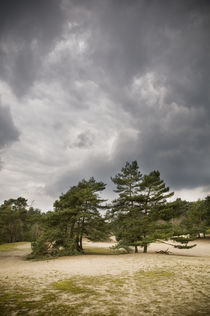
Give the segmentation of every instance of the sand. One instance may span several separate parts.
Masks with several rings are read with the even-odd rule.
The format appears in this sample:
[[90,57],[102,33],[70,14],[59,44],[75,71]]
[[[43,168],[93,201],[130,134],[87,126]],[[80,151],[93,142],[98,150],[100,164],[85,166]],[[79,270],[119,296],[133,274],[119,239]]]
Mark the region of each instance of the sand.
[[[3,285],[9,288],[21,286],[25,285],[27,287],[33,285],[34,289],[46,289],[53,282],[70,279],[76,277],[113,277],[113,280],[124,278],[123,292],[125,296],[124,300],[129,308],[122,307],[122,302],[118,304],[115,291],[114,297],[110,297],[116,309],[116,315],[156,315],[159,309],[163,311],[159,315],[178,315],[181,311],[186,310],[186,315],[190,315],[190,306],[183,305],[180,298],[187,295],[186,301],[194,302],[194,297],[198,297],[199,301],[191,312],[201,309],[198,315],[206,315],[206,311],[210,312],[210,304],[208,308],[206,301],[210,300],[210,239],[202,239],[196,241],[197,246],[189,250],[185,250],[175,249],[167,244],[155,243],[149,246],[147,254],[143,254],[141,249],[138,254],[104,255],[86,255],[70,257],[63,257],[55,259],[42,261],[27,261],[25,258],[26,254],[30,253],[30,244],[21,245],[18,250],[4,252],[0,252],[0,278]],[[172,285],[167,282],[160,276],[161,282],[165,282],[165,291],[162,292],[162,286],[157,288],[154,282],[149,285],[144,285],[144,293],[139,285],[136,275],[140,272],[148,273],[156,271],[167,271],[170,275],[170,270],[177,275]],[[93,243],[86,240],[83,247],[105,248],[113,246],[115,242],[103,243]],[[150,309],[147,309],[148,296],[155,297],[159,303],[150,305]],[[169,249],[173,254],[168,255],[157,254],[156,251]],[[106,303],[100,310],[101,315],[110,315],[106,310]],[[165,309],[165,300],[167,300],[167,295],[171,296],[169,307]],[[84,308],[80,315],[89,315]],[[140,300],[144,307],[143,313],[141,307],[139,307]],[[174,308],[178,306],[182,306],[177,311],[173,312]],[[110,287],[110,284],[106,283],[104,287]],[[180,280],[176,279],[180,274]],[[144,277],[149,278],[149,274]]]
[[[99,255],[88,255],[82,256],[64,257],[42,261],[26,261],[25,256],[31,251],[29,243],[17,247],[22,251],[0,252],[0,277],[7,276],[11,277],[22,276],[41,278],[50,274],[56,271],[59,271],[60,276],[75,275],[79,274],[84,275],[115,274],[119,274],[130,269],[131,264],[134,271],[138,270],[139,268],[146,269],[153,266],[161,266],[166,260],[168,264],[173,264],[173,262],[178,262],[179,258],[188,262],[194,261],[193,262],[205,260],[210,261],[210,241],[202,239],[196,241],[197,246],[193,248],[180,250],[166,244],[158,243],[154,243],[149,246],[147,254],[143,254],[141,248],[139,250],[139,254],[125,254],[113,256]],[[83,244],[84,247],[107,248],[111,247],[116,243],[112,242],[90,242],[86,240]],[[169,256],[154,254],[160,250],[168,250],[173,253]]]

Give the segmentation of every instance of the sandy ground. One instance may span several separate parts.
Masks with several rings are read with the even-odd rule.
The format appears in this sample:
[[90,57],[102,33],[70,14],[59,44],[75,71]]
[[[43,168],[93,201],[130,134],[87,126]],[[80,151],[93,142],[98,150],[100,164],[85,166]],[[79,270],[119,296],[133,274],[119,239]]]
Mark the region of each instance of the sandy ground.
[[[196,296],[200,300],[205,298],[202,304],[206,306],[207,295],[210,303],[210,239],[202,239],[196,241],[197,246],[188,250],[179,250],[165,244],[157,243],[150,245],[147,254],[143,254],[141,248],[139,254],[103,255],[88,255],[69,257],[63,257],[55,259],[42,261],[27,261],[25,258],[26,254],[30,253],[30,244],[21,245],[18,250],[3,252],[0,251],[0,278],[1,282],[9,287],[18,287],[20,283],[29,286],[39,287],[39,289],[44,289],[53,282],[80,276],[91,277],[106,276],[115,278],[124,276],[129,277],[130,282],[126,291],[127,295],[127,304],[134,307],[128,309],[124,308],[124,312],[117,313],[116,315],[145,315],[140,312],[135,312],[137,304],[133,306],[133,301],[139,300],[138,295],[141,295],[140,299],[143,303],[148,301],[148,295],[154,297],[155,290],[153,285],[153,290],[149,287],[146,288],[145,295],[139,294],[141,289],[136,288],[138,284],[133,281],[135,274],[141,271],[175,271],[177,276],[182,275],[177,283],[172,285],[168,284],[168,288],[161,295],[167,296],[167,290],[171,297],[171,307],[165,312],[160,313],[160,315],[178,315],[178,313],[173,313],[174,306],[176,306],[175,298],[180,301],[180,296],[187,296],[186,300],[194,301]],[[93,243],[86,240],[83,247],[95,247],[105,248],[113,246],[115,242],[103,243]],[[160,302],[158,294],[158,304],[152,307],[155,313],[148,311],[149,315],[156,315],[158,308],[164,308],[164,300]],[[156,254],[160,250],[170,250],[173,254],[168,255]],[[204,313],[198,313],[194,315],[209,315]]]
[[[140,268],[144,269],[148,269],[154,266],[160,266],[165,260],[169,263],[178,262],[183,259],[187,262],[194,261],[210,261],[210,240],[201,239],[196,241],[197,246],[193,248],[180,250],[166,244],[158,243],[154,243],[149,246],[147,254],[143,254],[141,247],[138,254],[125,254],[113,256],[101,255],[91,255],[67,257],[63,257],[55,259],[43,261],[29,261],[25,260],[25,256],[31,251],[29,242],[28,244],[17,246],[21,250],[2,252],[0,250],[0,278],[9,277],[22,276],[42,278],[44,276],[49,276],[59,271],[59,275],[64,277],[77,274],[86,275],[113,274],[119,274],[130,269],[130,265],[132,265],[132,269],[136,271]],[[83,244],[86,247],[93,247],[108,248],[114,245],[114,242],[102,242],[94,243],[86,240]],[[173,253],[168,256],[155,254],[158,250],[168,250]]]

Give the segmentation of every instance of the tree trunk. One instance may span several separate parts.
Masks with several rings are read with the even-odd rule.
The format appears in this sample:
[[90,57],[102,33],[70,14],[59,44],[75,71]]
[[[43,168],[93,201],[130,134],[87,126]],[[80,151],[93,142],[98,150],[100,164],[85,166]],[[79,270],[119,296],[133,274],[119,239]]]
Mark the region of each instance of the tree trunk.
[[146,253],[147,253],[147,246],[148,245],[144,246],[144,248],[143,252]]
[[135,246],[135,253],[138,253],[138,248],[135,244],[134,248]]
[[75,221],[73,221],[70,227],[70,231],[69,236],[72,240],[73,239],[74,231]]
[[79,250],[79,253],[81,249],[80,248],[79,242],[80,240],[80,220],[78,220],[77,225],[77,231],[75,240],[76,244],[76,248],[78,252]]
[[80,249],[83,250],[82,241],[82,237],[84,236],[80,235],[79,244]]
[[85,218],[83,217],[82,219],[81,228],[79,242],[80,249],[83,250],[82,244],[83,232],[84,228],[84,224]]
[[79,243],[79,239],[77,235],[75,239],[76,247],[77,251],[80,251]]

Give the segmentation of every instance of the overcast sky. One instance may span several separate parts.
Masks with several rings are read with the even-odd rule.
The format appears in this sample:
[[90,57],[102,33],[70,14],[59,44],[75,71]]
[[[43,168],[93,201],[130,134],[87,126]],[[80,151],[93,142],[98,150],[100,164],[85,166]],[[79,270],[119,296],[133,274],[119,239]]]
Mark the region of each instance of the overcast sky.
[[195,200],[210,194],[210,44],[209,36],[210,26],[210,1],[176,0],[129,0],[35,0],[0,0],[0,162],[0,203],[7,199],[22,196],[35,206],[45,210],[52,209],[53,201],[83,178],[87,179],[92,176],[107,183],[106,197],[111,197],[113,188],[109,180],[129,161],[137,160],[142,173],[147,173],[155,169],[159,170],[162,177],[178,197],[189,200]]

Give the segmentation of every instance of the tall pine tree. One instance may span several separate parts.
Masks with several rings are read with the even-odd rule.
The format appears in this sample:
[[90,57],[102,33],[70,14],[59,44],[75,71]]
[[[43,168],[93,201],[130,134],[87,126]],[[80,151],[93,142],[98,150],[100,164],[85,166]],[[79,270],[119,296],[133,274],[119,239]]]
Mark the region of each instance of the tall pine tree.
[[[139,210],[143,216],[143,235],[141,239],[140,244],[144,247],[144,251],[146,254],[147,250],[148,244],[155,240],[155,231],[161,228],[155,224],[159,217],[156,213],[164,212],[166,202],[169,197],[173,196],[173,192],[169,193],[169,187],[167,187],[162,179],[160,179],[160,172],[156,170],[149,173],[149,175],[144,175],[143,179],[140,185],[141,193],[135,197],[135,201],[139,203]],[[161,232],[163,237],[163,230],[162,232]],[[166,226],[163,227],[166,228]]]
[[142,175],[139,169],[137,161],[134,161],[130,163],[128,161],[118,174],[111,178],[111,179],[116,186],[115,192],[119,194],[119,197],[113,201],[112,210],[112,215],[114,220],[113,225],[115,228],[116,239],[126,246],[131,245],[135,247],[135,252],[138,252],[137,243],[139,236],[139,231],[136,224],[138,215],[136,211],[136,207],[135,203],[134,198],[140,191],[140,186],[142,179]]
[[148,245],[159,237],[166,238],[172,234],[171,229],[171,225],[164,223],[164,225],[160,225],[158,221],[160,217],[159,215],[164,213],[166,206],[165,206],[167,199],[173,195],[173,193],[169,193],[169,189],[161,178],[159,171],[153,171],[148,175],[142,176],[136,161],[131,162],[133,163],[126,162],[125,166],[112,180],[116,185],[116,191],[119,195],[117,199],[113,201],[112,213],[113,223],[115,230],[115,232],[119,245],[130,246],[135,246],[135,252],[138,252],[138,246],[144,247],[144,252],[147,252]]

